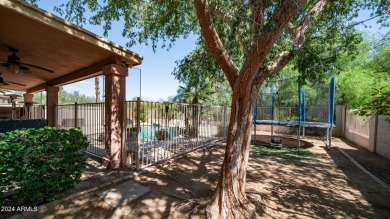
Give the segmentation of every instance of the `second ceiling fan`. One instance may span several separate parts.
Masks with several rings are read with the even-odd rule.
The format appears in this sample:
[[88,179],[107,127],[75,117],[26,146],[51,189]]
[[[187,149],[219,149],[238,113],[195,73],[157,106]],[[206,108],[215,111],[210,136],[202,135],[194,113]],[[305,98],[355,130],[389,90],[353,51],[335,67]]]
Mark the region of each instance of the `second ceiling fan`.
[[50,73],[54,73],[54,71],[43,67],[31,64],[21,62],[19,57],[15,54],[19,51],[17,49],[9,47],[9,50],[12,54],[7,57],[9,58],[5,61],[6,60],[0,60],[0,66],[3,66],[7,68],[11,73],[15,73],[24,72],[29,73],[29,67],[31,67]]
[[1,73],[0,74],[0,87],[6,86],[12,84],[20,86],[27,86],[23,84],[10,81],[4,81],[4,80]]

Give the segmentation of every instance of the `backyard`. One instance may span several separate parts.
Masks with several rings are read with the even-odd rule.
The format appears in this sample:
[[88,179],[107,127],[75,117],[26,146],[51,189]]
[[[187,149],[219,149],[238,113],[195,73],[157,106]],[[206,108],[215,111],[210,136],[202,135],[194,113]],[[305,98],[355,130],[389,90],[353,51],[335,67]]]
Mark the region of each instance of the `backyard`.
[[[390,193],[354,165],[335,148],[326,151],[323,140],[311,137],[304,139],[304,143],[312,146],[304,150],[312,152],[314,159],[297,159],[283,158],[271,155],[261,155],[252,149],[249,160],[246,191],[250,199],[257,204],[257,209],[264,218],[388,218],[390,214]],[[204,218],[204,203],[212,193],[217,183],[224,152],[224,143],[222,142],[211,147],[197,150],[174,162],[165,162],[139,175],[135,176],[132,180],[151,190],[133,202],[114,208],[103,201],[96,195],[100,190],[71,199],[58,201],[38,208],[37,212],[24,216],[24,218],[158,218]],[[390,161],[343,140],[334,138],[334,145],[347,151],[357,160],[380,174],[385,173]],[[125,171],[112,172],[102,171],[84,178],[82,183],[97,181],[104,178],[116,179],[114,175],[126,175]],[[381,175],[383,179],[389,176]]]
[[0,218],[214,218],[390,218],[390,110],[390,79],[389,16],[389,1],[332,1],[326,0],[304,1],[218,1],[206,0],[184,1],[109,1],[77,0],[52,3],[36,0],[0,0],[0,7],[0,68],[0,132],[0,206]]

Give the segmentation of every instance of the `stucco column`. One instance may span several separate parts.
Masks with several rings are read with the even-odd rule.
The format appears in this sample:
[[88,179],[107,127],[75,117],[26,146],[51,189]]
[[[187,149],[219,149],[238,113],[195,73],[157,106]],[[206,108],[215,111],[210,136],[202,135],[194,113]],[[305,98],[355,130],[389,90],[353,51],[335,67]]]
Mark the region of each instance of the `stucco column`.
[[59,87],[55,86],[47,86],[46,89],[47,95],[46,100],[47,112],[47,116],[48,126],[56,127],[56,105],[58,105],[58,99]]
[[340,105],[336,105],[335,110],[335,115],[336,119],[335,124],[336,125],[333,129],[333,131],[332,136],[337,137],[342,137],[343,135],[344,130],[343,130],[345,122],[345,120],[344,122],[345,116],[343,115],[345,112],[344,107],[346,106]]
[[33,104],[33,94],[31,93],[25,93],[24,95],[23,93],[24,101],[24,113],[25,119],[31,119],[30,116],[30,110]]
[[124,107],[125,95],[125,89],[126,85],[125,80],[128,74],[128,69],[119,65],[111,64],[103,68],[103,73],[105,76],[105,143],[105,153],[102,164],[110,169],[118,169],[121,165],[121,152],[122,142],[123,120]]

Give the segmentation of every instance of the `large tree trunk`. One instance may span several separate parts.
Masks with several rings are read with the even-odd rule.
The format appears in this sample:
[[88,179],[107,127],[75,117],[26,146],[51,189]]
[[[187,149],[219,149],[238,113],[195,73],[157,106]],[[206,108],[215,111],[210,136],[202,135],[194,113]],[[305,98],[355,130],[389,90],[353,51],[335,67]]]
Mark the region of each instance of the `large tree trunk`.
[[268,17],[268,22],[264,23],[264,13],[270,5],[265,3],[269,1],[249,1],[255,33],[262,28],[261,33],[255,35],[250,48],[245,56],[245,60],[239,71],[232,58],[226,49],[213,24],[212,11],[217,9],[209,6],[208,0],[194,0],[196,12],[205,42],[209,50],[223,71],[233,91],[232,106],[225,156],[218,185],[207,207],[207,218],[256,218],[255,208],[246,197],[245,188],[246,171],[250,148],[252,114],[259,89],[265,79],[282,69],[293,58],[289,50],[283,51],[271,57],[271,61],[266,60],[280,35],[285,30],[290,34],[296,47],[301,47],[305,40],[304,35],[314,18],[323,11],[330,0],[317,0],[312,6],[308,14],[302,17],[297,27],[291,21],[304,6],[307,0],[279,1],[272,15]]
[[257,218],[256,210],[253,204],[247,199],[245,191],[245,185],[248,159],[251,146],[250,144],[251,138],[251,128],[253,116],[253,110],[255,106],[259,86],[255,80],[244,82],[238,79],[235,88],[234,86],[229,128],[225,155],[222,167],[219,181],[214,194],[210,200],[207,207],[207,218]]

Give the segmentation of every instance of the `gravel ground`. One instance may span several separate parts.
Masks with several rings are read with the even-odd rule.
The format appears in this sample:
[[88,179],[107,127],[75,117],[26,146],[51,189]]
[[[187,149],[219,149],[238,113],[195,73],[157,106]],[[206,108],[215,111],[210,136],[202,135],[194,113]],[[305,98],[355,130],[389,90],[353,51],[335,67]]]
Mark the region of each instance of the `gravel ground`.
[[[306,137],[303,142],[315,156],[317,161],[294,160],[276,157],[251,154],[248,167],[246,191],[251,200],[259,200],[258,210],[264,218],[390,218],[390,193],[354,165],[336,149],[326,150],[322,139]],[[99,190],[95,192],[69,200],[61,201],[41,207],[33,214],[22,217],[27,218],[204,218],[204,203],[212,193],[217,183],[224,152],[224,144],[218,144],[209,148],[190,153],[187,157],[182,158],[173,162],[158,166],[152,170],[136,176],[132,180],[152,190],[128,205],[113,208],[99,198],[96,194]],[[385,159],[379,161],[375,154],[360,149],[348,142],[335,138],[333,142],[335,146],[342,148],[362,164],[387,179],[389,166],[389,161]],[[77,187],[78,191],[114,178],[120,175],[127,175],[132,170],[122,170],[114,172],[107,172],[96,166],[97,170],[85,174],[83,180]],[[355,148],[358,152],[350,152],[347,147]]]

